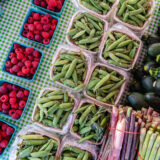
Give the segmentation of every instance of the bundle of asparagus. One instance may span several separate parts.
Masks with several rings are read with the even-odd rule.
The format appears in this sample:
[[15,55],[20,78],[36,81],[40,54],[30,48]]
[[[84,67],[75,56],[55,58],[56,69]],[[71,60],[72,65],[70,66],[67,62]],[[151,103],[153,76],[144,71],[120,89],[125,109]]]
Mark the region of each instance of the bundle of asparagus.
[[132,109],[134,108],[121,106],[119,108],[113,107],[111,125],[110,129],[112,134],[112,152],[111,152],[109,160],[141,160],[141,159],[146,160],[160,160],[159,155],[160,157],[160,118],[158,113],[153,110],[153,108],[141,108],[143,109],[136,111]]

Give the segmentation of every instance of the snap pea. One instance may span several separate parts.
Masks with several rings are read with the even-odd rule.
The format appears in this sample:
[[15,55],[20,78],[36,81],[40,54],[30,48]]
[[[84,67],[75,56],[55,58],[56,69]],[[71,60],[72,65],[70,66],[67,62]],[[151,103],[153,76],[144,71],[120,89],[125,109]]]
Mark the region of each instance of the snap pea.
[[151,4],[149,0],[127,0],[125,1],[121,1],[119,4],[119,8],[117,12],[117,16],[121,19],[120,20],[124,21],[124,22],[134,26],[142,27],[146,21],[150,18],[145,16],[149,14],[148,13],[151,8]]
[[[86,75],[88,71],[87,64],[87,60],[83,53],[79,52],[69,51],[71,52],[65,51],[62,52],[61,51],[58,59],[57,59],[55,63],[58,61],[66,60],[67,58],[68,62],[69,63],[62,65],[62,70],[57,70],[57,65],[56,67],[53,63],[53,81],[58,81],[66,86],[75,90],[75,91],[79,91],[84,88],[84,82],[86,78]],[[46,102],[47,100],[46,98],[46,100],[44,99]]]
[[[34,120],[39,122],[45,125],[46,126],[48,126],[56,128],[62,129],[67,120],[68,117],[70,113],[71,113],[74,106],[74,102],[72,97],[69,96],[68,92],[63,91],[61,90],[57,90],[53,91],[49,89],[47,90],[52,91],[48,94],[45,94],[45,96],[42,94],[43,99],[46,98],[48,99],[48,103],[46,100],[41,106],[43,107],[37,107],[37,111],[35,112],[39,113],[39,116],[36,116],[36,120],[34,117]],[[50,101],[50,99],[56,99],[56,101]],[[38,103],[43,101],[37,101],[37,105],[39,105]],[[42,97],[38,98],[41,99],[41,98]],[[58,98],[55,98],[56,97]]]
[[[105,45],[105,47],[103,51],[102,55],[108,62],[110,64],[124,68],[130,68],[132,64],[136,53],[138,48],[139,48],[139,41],[137,41],[133,39],[127,35],[116,31],[114,31],[110,33],[107,34],[110,35],[107,40],[105,44],[107,44],[112,41],[109,46],[107,45]],[[108,51],[107,53],[107,57],[106,55],[106,51]],[[113,40],[113,36],[114,38],[116,40]]]
[[[79,28],[79,32],[73,35],[70,35],[70,31],[69,30],[69,34],[68,34],[71,41],[75,44],[87,50],[93,51],[96,52],[99,50],[99,45],[101,41],[102,35],[103,37],[104,27],[104,22],[98,18],[89,14],[90,13],[82,13],[77,16],[81,18],[76,19],[76,17],[75,17],[72,28],[74,28],[70,30],[73,30],[75,27]],[[90,4],[95,4],[93,6],[97,11],[97,7],[102,7],[97,3],[95,2],[98,0],[90,0],[88,1],[92,3]],[[85,1],[83,1],[84,3],[88,5],[89,3]],[[93,5],[89,5],[91,6]]]

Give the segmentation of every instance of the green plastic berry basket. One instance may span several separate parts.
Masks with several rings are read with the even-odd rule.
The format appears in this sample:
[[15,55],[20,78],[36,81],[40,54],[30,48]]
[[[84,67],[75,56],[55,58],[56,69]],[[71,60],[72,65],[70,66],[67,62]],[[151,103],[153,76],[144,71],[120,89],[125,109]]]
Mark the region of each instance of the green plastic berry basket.
[[5,151],[5,149],[6,151],[11,142],[16,132],[17,128],[18,127],[0,118],[0,122],[6,123],[8,125],[14,129],[14,131],[10,139],[7,147],[3,150],[2,154],[0,154],[0,159],[4,159],[2,158]]
[[40,61],[36,70],[36,71],[33,76],[32,79],[27,78],[18,76],[14,74],[12,74],[6,71],[5,63],[6,63],[8,59],[9,61],[9,57],[10,51],[11,53],[14,49],[14,44],[18,44],[23,47],[27,48],[27,47],[31,47],[29,46],[25,45],[18,42],[13,42],[13,43],[7,55],[7,57],[4,63],[3,62],[2,71],[3,72],[13,76],[17,77],[23,80],[31,82],[34,81],[35,78],[38,71],[43,58],[44,54],[43,52],[32,47],[31,48],[35,49],[35,50],[39,51],[39,52],[41,55]]
[[[20,87],[21,88],[25,89],[29,91],[29,93],[26,104],[24,108],[20,117],[18,118],[20,119],[14,119],[14,120],[19,121],[22,117],[26,108],[28,104],[28,102],[30,98],[31,92],[31,90],[18,84],[18,85],[12,82],[6,80],[2,80],[1,78],[0,83],[0,87],[3,83],[7,83],[15,85]],[[0,115],[3,115],[3,117],[8,118],[13,120],[12,117],[8,115],[1,112],[0,111]]]
[[23,38],[24,38],[30,41],[31,42],[38,43],[36,44],[43,45],[49,47],[51,44],[53,40],[56,33],[57,27],[58,29],[59,22],[59,18],[53,15],[51,15],[52,17],[53,18],[57,20],[57,22],[56,29],[55,29],[51,39],[49,43],[50,44],[45,44],[32,40],[27,38],[23,36],[22,35],[22,31],[23,33],[25,23],[27,23],[28,17],[32,14],[30,13],[34,12],[38,13],[42,15],[42,14],[45,15],[49,14],[38,9],[30,8],[28,11],[26,16],[23,22],[22,26],[20,30],[20,37]]
[[34,5],[34,0],[31,0],[32,5],[40,9],[45,11],[46,12],[51,13],[49,14],[53,14],[60,17],[62,13],[65,6],[67,0],[64,0],[61,10],[58,12],[52,11],[42,7],[35,4]]

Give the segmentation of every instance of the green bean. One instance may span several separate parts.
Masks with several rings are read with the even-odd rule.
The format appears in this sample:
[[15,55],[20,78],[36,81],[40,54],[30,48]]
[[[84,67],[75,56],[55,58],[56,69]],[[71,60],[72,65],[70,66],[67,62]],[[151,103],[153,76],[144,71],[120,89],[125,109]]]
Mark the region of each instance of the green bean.
[[80,139],[79,142],[80,143],[81,143],[94,137],[95,135],[96,134],[91,134],[93,135],[90,135]]
[[121,7],[118,13],[118,16],[121,16],[124,12],[126,8],[127,2],[124,2]]

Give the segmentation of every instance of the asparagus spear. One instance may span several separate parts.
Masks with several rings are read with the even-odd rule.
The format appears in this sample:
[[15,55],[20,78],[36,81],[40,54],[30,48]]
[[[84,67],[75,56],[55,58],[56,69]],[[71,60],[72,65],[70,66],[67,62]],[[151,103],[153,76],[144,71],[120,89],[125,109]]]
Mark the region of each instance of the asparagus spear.
[[147,149],[146,153],[145,158],[144,160],[148,160],[152,149],[154,143],[158,134],[159,133],[153,133],[151,136]]
[[[132,143],[133,138],[133,134],[129,134],[128,138],[127,147],[126,153],[125,156],[125,160],[129,160],[130,155],[130,151]],[[133,112],[131,115],[131,119],[129,132],[133,132],[134,131],[135,121],[135,116]]]
[[[122,149],[121,160],[124,160],[125,158],[126,149],[128,137],[128,133],[125,133],[124,138],[123,146]],[[126,114],[127,118],[126,124],[125,131],[129,131],[129,129],[131,117],[132,108],[130,106],[127,111],[127,116]]]
[[157,151],[159,149],[160,145],[160,135],[158,135],[151,151],[151,153],[149,159],[150,160],[155,160]]
[[159,149],[158,148],[156,156],[155,160],[160,160],[160,146]]

